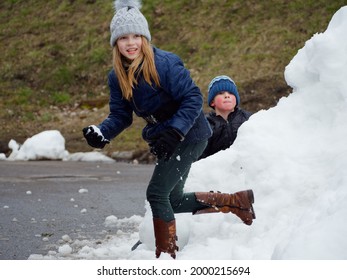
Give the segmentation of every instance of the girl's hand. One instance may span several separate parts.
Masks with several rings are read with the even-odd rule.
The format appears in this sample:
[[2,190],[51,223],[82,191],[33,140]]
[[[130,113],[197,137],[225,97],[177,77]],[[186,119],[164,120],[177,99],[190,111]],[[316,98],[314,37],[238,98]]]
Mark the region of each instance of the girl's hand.
[[107,138],[106,140],[98,127],[94,125],[92,125],[84,128],[83,129],[83,134],[86,139],[88,144],[93,147],[96,148],[102,149],[105,145],[110,143],[110,142]]
[[177,146],[180,142],[182,138],[181,136],[175,129],[171,128],[162,132],[158,135],[157,139],[150,143],[150,150],[158,159],[162,159],[163,157],[166,162],[171,157],[175,150]]

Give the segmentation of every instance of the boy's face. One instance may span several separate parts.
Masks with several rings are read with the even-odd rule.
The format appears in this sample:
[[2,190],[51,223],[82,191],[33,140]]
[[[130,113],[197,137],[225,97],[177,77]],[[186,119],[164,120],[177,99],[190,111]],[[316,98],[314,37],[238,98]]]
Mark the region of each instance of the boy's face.
[[227,111],[231,112],[234,111],[236,104],[236,97],[232,94],[226,91],[222,91],[224,92],[220,92],[216,95],[211,103],[211,106],[217,111]]
[[118,39],[116,43],[121,54],[129,60],[131,61],[135,59],[141,53],[142,49],[142,39],[141,35],[135,34],[129,34],[123,36],[119,38]]

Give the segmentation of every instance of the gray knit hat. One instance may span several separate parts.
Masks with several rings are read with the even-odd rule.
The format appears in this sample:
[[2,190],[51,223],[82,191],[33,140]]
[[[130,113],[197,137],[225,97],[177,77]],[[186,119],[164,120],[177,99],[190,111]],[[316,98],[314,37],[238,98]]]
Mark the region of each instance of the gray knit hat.
[[114,16],[110,24],[110,30],[111,34],[110,43],[112,48],[115,44],[116,40],[120,37],[124,35],[133,33],[145,36],[151,42],[151,37],[146,18],[143,15],[140,11],[141,5],[140,1],[132,0],[116,0],[115,3],[116,14]]

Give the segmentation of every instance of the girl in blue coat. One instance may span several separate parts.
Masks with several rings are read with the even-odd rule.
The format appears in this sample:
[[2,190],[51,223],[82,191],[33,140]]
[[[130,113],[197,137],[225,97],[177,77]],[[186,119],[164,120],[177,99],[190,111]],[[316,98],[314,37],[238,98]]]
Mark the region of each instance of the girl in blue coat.
[[115,1],[116,12],[110,24],[111,37],[110,42],[113,51],[113,70],[109,73],[108,80],[110,91],[110,114],[99,126],[91,125],[83,129],[83,133],[89,145],[96,148],[102,148],[125,129],[131,125],[133,120],[133,113],[145,119],[147,123],[142,132],[143,138],[148,142],[151,152],[156,156],[158,161],[148,186],[146,196],[152,210],[157,259],[162,252],[168,253],[175,259],[178,248],[176,244],[176,227],[174,213],[190,212],[194,213],[223,212],[232,212],[239,216],[245,224],[251,224],[254,214],[252,206],[253,200],[253,192],[249,190],[232,194],[208,193],[184,193],[183,188],[192,163],[197,160],[207,145],[208,139],[211,135],[211,130],[202,110],[203,100],[202,94],[191,78],[189,73],[178,56],[151,46],[151,37],[147,21],[137,6],[138,1]]

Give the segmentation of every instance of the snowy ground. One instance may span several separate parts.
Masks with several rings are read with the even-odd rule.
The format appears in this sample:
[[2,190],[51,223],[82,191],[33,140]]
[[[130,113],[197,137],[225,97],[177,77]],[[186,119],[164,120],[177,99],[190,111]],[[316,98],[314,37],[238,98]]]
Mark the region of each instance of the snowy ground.
[[[347,128],[346,124],[347,114],[347,5],[336,13],[324,33],[314,35],[297,54],[286,68],[284,73],[287,83],[293,88],[293,92],[288,98],[282,98],[276,107],[256,113],[240,129],[237,140],[231,148],[194,164],[186,184],[186,191],[202,191],[217,190],[225,192],[234,192],[252,187],[255,194],[255,209],[257,217],[252,226],[248,227],[231,214],[210,214],[193,216],[189,214],[176,215],[180,250],[177,255],[178,260],[195,260],[200,259],[267,260],[276,259],[347,260],[347,227],[346,222],[347,210],[345,203],[347,196]],[[147,211],[144,217],[134,216],[123,220],[110,215],[105,221],[105,226],[112,227],[124,223],[132,223],[136,230],[130,233],[120,231],[111,239],[95,246],[91,240],[69,240],[56,251],[44,255],[32,255],[29,259],[105,259],[150,260],[154,259],[154,244],[151,214],[147,204]],[[58,131],[51,131],[31,139],[28,148],[16,146],[15,142],[10,143],[14,153],[7,159],[2,155],[3,160],[25,160],[46,157],[59,158],[65,160],[88,160],[88,155],[69,155],[64,146],[64,141]],[[140,238],[144,242],[134,251],[130,251],[131,246]],[[51,144],[50,150],[41,151],[47,142]],[[169,259],[168,255],[162,254],[162,259]]]

